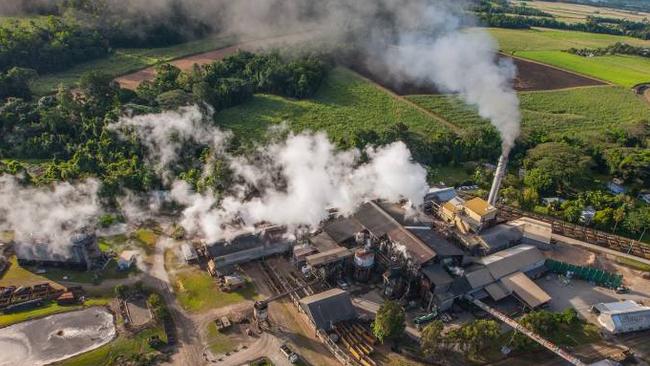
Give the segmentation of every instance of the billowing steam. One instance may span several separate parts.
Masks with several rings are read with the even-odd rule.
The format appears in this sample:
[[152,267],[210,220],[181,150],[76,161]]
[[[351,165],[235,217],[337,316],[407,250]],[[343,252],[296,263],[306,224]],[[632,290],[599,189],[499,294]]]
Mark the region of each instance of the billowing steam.
[[[366,163],[360,163],[361,152],[357,150],[338,151],[324,133],[309,133],[291,134],[284,140],[259,147],[250,157],[232,156],[224,153],[223,144],[228,134],[213,127],[198,126],[209,122],[202,118],[197,107],[188,107],[177,113],[164,113],[123,119],[118,122],[119,126],[148,126],[148,128],[135,128],[135,133],[150,152],[150,158],[153,163],[161,166],[173,164],[179,157],[178,132],[184,130],[183,136],[196,142],[210,146],[228,161],[235,183],[224,197],[216,197],[212,192],[196,193],[185,181],[175,180],[171,187],[171,199],[186,206],[181,223],[188,233],[201,235],[208,240],[216,240],[233,235],[245,229],[252,230],[256,224],[263,222],[291,227],[314,227],[327,217],[329,208],[336,208],[343,214],[351,214],[363,202],[378,198],[395,202],[405,198],[416,205],[420,204],[428,188],[425,169],[413,161],[407,147],[401,142],[378,148],[368,147],[365,152],[368,158]],[[150,126],[155,126],[159,133],[152,132]],[[198,133],[190,133],[194,128]]]
[[97,218],[101,213],[101,208],[97,195],[99,183],[91,179],[75,184],[64,182],[55,184],[49,187],[23,187],[17,178],[9,175],[1,175],[0,180],[0,230],[13,231],[16,241],[23,243],[42,243],[47,244],[52,252],[62,255],[67,255],[71,236],[78,231],[95,224]]
[[398,72],[422,83],[433,83],[444,91],[457,93],[469,104],[476,106],[480,115],[490,120],[500,133],[505,156],[511,148],[520,132],[520,123],[519,100],[512,87],[512,81],[517,71],[510,60],[502,59],[497,62],[496,56],[497,44],[486,32],[473,31],[471,32],[453,32],[434,39],[422,36],[408,35],[401,37],[397,46],[390,49],[387,55],[387,60]]
[[[358,150],[337,151],[324,133],[302,133],[296,135],[292,134],[284,141],[260,149],[255,159],[231,159],[231,168],[242,182],[234,188],[235,193],[227,196],[218,204],[210,192],[203,194],[193,193],[186,183],[177,181],[172,190],[172,198],[187,206],[183,213],[182,224],[188,232],[202,235],[210,241],[233,235],[242,230],[242,227],[253,228],[255,224],[263,222],[295,228],[302,227],[314,228],[327,217],[329,208],[335,208],[345,215],[353,213],[360,204],[368,200],[380,198],[395,202],[406,198],[416,205],[420,204],[428,188],[425,169],[412,161],[410,152],[401,141],[384,147],[367,149],[368,162],[361,164],[359,160],[360,154]],[[261,194],[250,199],[246,199],[251,187],[255,187]]]
[[211,146],[219,150],[230,135],[210,125],[205,119],[211,116],[205,116],[195,107],[182,108],[178,111],[168,111],[158,114],[152,114],[142,115],[131,118],[122,118],[116,123],[110,126],[112,130],[119,131],[124,136],[128,136],[131,131],[140,137],[140,141],[148,151],[150,160],[154,165],[154,169],[166,180],[170,179],[170,169],[173,162],[175,162],[184,144],[188,141]]

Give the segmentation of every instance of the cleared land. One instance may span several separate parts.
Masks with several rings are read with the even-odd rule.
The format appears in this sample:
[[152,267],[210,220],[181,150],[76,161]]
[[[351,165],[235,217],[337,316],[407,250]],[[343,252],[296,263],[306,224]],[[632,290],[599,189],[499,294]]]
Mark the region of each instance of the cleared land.
[[567,22],[584,22],[587,16],[595,16],[611,18],[624,19],[635,21],[642,21],[650,17],[650,13],[635,11],[629,11],[618,9],[599,7],[580,4],[575,4],[558,2],[538,1],[521,1],[516,1],[517,4],[524,5],[544,11],[553,15],[560,20]]
[[646,41],[629,37],[537,28],[528,30],[499,29],[491,28],[490,33],[497,38],[501,49],[504,53],[536,61],[623,86],[628,87],[644,82],[650,81],[650,59],[636,56],[621,55],[593,57],[589,58],[561,52],[570,48],[585,48],[604,47],[619,42],[623,42],[639,46],[650,47],[650,41]]
[[165,268],[170,274],[170,279],[175,292],[177,300],[184,310],[191,312],[201,312],[212,309],[218,308],[248,300],[257,300],[258,296],[252,284],[247,284],[244,288],[231,292],[222,292],[217,285],[216,280],[205,271],[194,266],[190,266],[180,262],[173,250],[167,250],[164,255],[165,257]]
[[349,138],[361,130],[385,131],[397,122],[401,122],[407,125],[411,131],[427,136],[432,136],[448,129],[434,118],[411,104],[392,95],[359,77],[355,73],[343,68],[334,68],[314,97],[306,100],[294,100],[277,96],[263,94],[255,95],[251,101],[218,113],[215,118],[218,124],[235,132],[238,136],[247,141],[258,141],[263,137],[269,126],[285,122],[294,131],[308,130],[317,131],[325,131],[333,141]]
[[42,75],[32,85],[32,91],[38,95],[45,95],[55,91],[60,84],[69,87],[75,86],[81,75],[91,71],[99,71],[116,76],[136,71],[163,62],[167,62],[180,57],[225,47],[236,43],[237,39],[232,36],[217,36],[167,47],[155,48],[143,48],[117,49],[108,57],[80,64],[61,72]]
[[[312,35],[308,32],[306,33],[271,37],[259,40],[248,41],[227,47],[227,42],[221,42],[222,46],[213,46],[209,52],[198,53],[198,48],[193,48],[194,52],[187,52],[183,55],[194,54],[188,57],[179,58],[169,63],[183,70],[189,70],[195,65],[205,65],[224,58],[236,52],[241,49],[244,50],[254,51],[260,48],[279,46],[286,43],[294,43],[303,41]],[[153,79],[155,75],[154,67],[148,67],[116,78],[116,80],[123,88],[130,89],[135,89],[142,81]],[[234,43],[230,38],[230,44]],[[157,63],[153,62],[147,66]],[[117,75],[115,72],[110,74]]]
[[[633,123],[650,119],[650,107],[630,90],[613,86],[582,88],[557,91],[519,93],[522,111],[524,133],[542,133],[551,136],[570,132],[574,132],[583,138],[600,137],[605,130],[614,126]],[[432,111],[462,128],[489,124],[486,120],[479,117],[475,109],[466,105],[460,100],[454,97],[440,95],[408,96],[407,98],[417,104]]]

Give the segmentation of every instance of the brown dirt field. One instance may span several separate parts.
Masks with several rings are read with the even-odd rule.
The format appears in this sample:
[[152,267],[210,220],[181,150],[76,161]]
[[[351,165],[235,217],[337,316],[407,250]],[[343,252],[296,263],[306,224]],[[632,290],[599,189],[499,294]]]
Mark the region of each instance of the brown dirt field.
[[[224,58],[241,50],[253,51],[258,49],[270,47],[278,47],[284,44],[295,43],[304,41],[313,36],[313,32],[304,32],[306,33],[280,36],[247,42],[207,52],[180,58],[172,61],[169,63],[185,71],[191,69],[195,64],[200,65],[205,65]],[[123,88],[135,90],[140,83],[145,80],[152,80],[155,76],[155,67],[152,66],[132,73],[120,76],[115,79],[120,85]]]
[[[604,82],[538,63],[516,58],[511,58],[518,70],[518,74],[514,81],[514,89],[517,91],[531,91],[554,90],[578,87],[605,85]],[[348,66],[357,72],[399,95],[436,94],[440,94],[440,92],[434,85],[417,83],[404,77],[396,76],[392,76],[385,66],[379,65],[374,65],[370,68],[367,64],[354,63]]]

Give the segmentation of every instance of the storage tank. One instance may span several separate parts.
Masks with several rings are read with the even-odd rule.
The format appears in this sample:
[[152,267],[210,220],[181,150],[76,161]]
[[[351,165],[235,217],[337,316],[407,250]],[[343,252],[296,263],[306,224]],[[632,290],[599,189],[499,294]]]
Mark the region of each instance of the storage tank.
[[373,251],[366,249],[359,249],[355,252],[354,259],[354,276],[357,281],[366,281],[370,278],[370,274],[374,265],[375,259],[375,255]]

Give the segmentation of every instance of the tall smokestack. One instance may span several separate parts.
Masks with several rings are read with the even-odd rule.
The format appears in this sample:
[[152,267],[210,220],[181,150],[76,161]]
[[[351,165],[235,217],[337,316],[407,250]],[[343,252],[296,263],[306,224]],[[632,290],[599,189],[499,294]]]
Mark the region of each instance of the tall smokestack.
[[498,196],[498,192],[503,178],[505,176],[507,163],[508,161],[507,153],[503,153],[500,157],[495,171],[494,178],[489,194],[488,199],[488,203],[495,207]]

